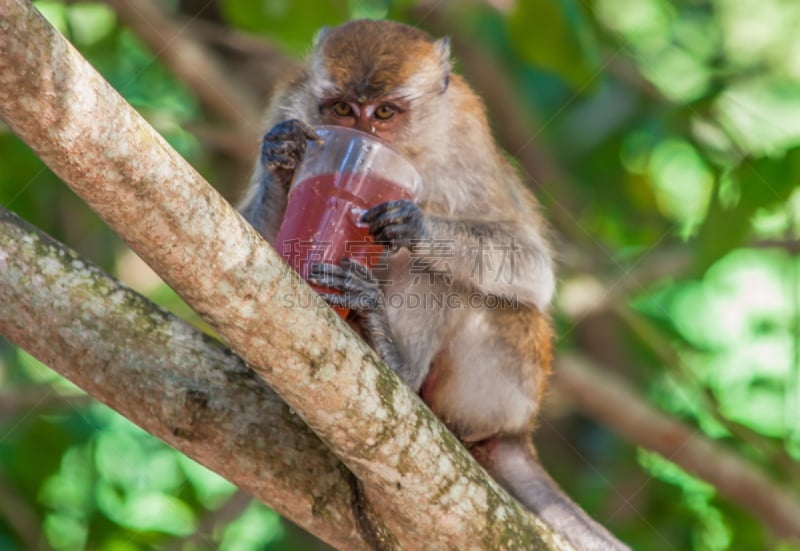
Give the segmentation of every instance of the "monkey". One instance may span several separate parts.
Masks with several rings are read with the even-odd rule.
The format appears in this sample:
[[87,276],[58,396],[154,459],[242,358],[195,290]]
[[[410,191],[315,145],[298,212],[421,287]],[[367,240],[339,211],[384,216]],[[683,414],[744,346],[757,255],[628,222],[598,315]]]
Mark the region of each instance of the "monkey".
[[[285,210],[292,177],[318,125],[337,125],[367,132],[386,142],[410,160],[422,177],[422,190],[417,200],[393,200],[368,209],[362,218],[374,240],[386,248],[381,263],[370,270],[347,257],[337,264],[319,263],[311,266],[308,282],[332,290],[321,294],[330,305],[351,309],[348,321],[404,383],[411,387],[503,487],[580,550],[628,549],[571,501],[539,465],[531,436],[552,363],[552,331],[548,310],[557,285],[546,227],[533,195],[492,137],[484,104],[462,77],[452,71],[448,38],[436,40],[422,30],[393,21],[356,20],[319,32],[307,62],[276,89],[266,115],[266,132],[249,188],[238,209],[273,247]],[[432,299],[419,308],[385,298],[413,296]]]

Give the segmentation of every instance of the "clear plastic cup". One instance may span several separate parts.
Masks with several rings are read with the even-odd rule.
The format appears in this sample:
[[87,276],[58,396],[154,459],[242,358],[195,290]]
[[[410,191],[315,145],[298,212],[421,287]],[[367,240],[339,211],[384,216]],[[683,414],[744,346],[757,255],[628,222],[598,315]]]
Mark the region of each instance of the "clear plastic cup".
[[[308,278],[310,266],[316,263],[338,263],[345,255],[371,269],[375,266],[383,253],[384,247],[375,243],[366,226],[359,219],[369,208],[388,201],[401,199],[416,200],[421,188],[421,178],[412,164],[388,144],[364,132],[337,126],[322,126],[315,129],[321,138],[321,142],[309,142],[304,158],[297,169],[289,192],[287,208],[276,241],[276,247],[288,264],[298,271],[304,279]],[[348,311],[341,308],[334,308],[343,317],[347,317]]]

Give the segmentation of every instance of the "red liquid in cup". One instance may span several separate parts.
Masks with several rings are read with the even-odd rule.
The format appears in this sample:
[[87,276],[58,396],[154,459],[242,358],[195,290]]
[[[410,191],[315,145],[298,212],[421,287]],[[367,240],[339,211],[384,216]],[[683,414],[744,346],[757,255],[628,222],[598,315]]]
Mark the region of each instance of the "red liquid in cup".
[[[287,262],[307,280],[311,264],[328,263],[337,264],[344,257],[349,257],[369,268],[374,268],[385,248],[375,243],[365,224],[360,223],[360,218],[366,210],[384,202],[401,199],[412,199],[411,193],[404,187],[383,178],[361,173],[329,173],[311,177],[296,184],[290,192],[286,212],[276,240],[276,248]],[[333,308],[345,319],[349,311],[342,308]]]

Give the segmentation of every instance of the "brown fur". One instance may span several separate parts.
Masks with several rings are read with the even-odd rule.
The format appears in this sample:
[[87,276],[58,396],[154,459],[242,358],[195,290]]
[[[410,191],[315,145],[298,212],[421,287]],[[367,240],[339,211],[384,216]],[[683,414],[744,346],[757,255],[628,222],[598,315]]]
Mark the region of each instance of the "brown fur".
[[[426,33],[415,28],[393,22],[361,20],[351,22],[325,32],[321,38],[322,57],[326,60],[325,68],[337,90],[372,99],[389,95],[398,87],[402,85],[417,71],[416,60],[432,58],[434,40]],[[401,51],[397,48],[398,43],[408,46]]]
[[[552,361],[552,330],[547,312],[555,284],[545,227],[537,211],[537,203],[492,138],[483,103],[460,76],[451,75],[447,41],[435,41],[423,31],[389,21],[355,21],[322,33],[305,69],[279,91],[268,113],[268,126],[293,117],[310,125],[339,124],[369,131],[386,140],[413,162],[423,179],[423,191],[416,201],[423,214],[423,232],[445,247],[444,254],[433,254],[423,246],[405,248],[386,257],[386,266],[379,274],[383,296],[450,296],[458,299],[456,305],[417,308],[388,301],[385,309],[362,313],[360,332],[394,370],[466,444],[473,447],[480,462],[524,504],[543,516],[553,509],[553,524],[568,531],[577,526],[576,534],[564,533],[577,548],[621,549],[616,541],[567,499],[537,463],[529,435],[542,401]],[[241,209],[248,218],[272,243],[286,205],[285,193],[266,168],[257,166],[251,190]],[[385,125],[375,121],[368,108],[389,101],[401,109]],[[332,114],[328,106],[347,102],[353,116]],[[426,273],[416,275],[410,270],[419,260]]]

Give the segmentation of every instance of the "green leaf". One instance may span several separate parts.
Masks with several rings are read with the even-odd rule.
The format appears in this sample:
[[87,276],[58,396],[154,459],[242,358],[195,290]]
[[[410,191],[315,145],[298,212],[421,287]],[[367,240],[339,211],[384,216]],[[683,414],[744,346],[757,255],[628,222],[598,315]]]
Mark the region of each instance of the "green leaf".
[[124,525],[137,530],[152,530],[179,536],[187,536],[195,531],[195,515],[193,511],[186,503],[179,499],[169,495],[157,493],[133,496],[125,506]]
[[508,20],[508,31],[513,45],[518,54],[527,62],[558,74],[576,90],[592,90],[596,87],[599,70],[599,60],[593,31],[573,0],[520,0]]
[[79,2],[68,7],[67,18],[71,32],[70,37],[77,44],[83,46],[90,46],[97,43],[109,35],[116,26],[116,16],[113,10],[107,5],[96,3],[87,3]]
[[719,95],[714,102],[714,111],[721,124],[741,149],[755,156],[781,156],[787,149],[800,146],[800,83],[786,78],[755,78],[739,82],[735,82]]
[[336,25],[345,21],[349,15],[348,0],[263,0],[259,3],[248,0],[223,0],[220,4],[221,12],[228,22],[245,30],[259,34],[269,35],[280,42],[286,48],[296,53],[303,53],[308,51],[314,37],[321,27]]
[[734,248],[743,244],[752,229],[751,219],[758,210],[785,202],[800,182],[800,148],[791,151],[781,158],[775,159],[764,158],[743,161],[737,168],[728,175],[737,187],[739,198],[735,205],[729,205],[718,197],[712,201],[704,224],[698,236],[698,252],[695,258],[695,269],[699,272],[704,271],[715,261]]
[[250,504],[242,515],[226,527],[219,549],[223,551],[255,551],[262,550],[267,544],[278,539],[283,536],[283,529],[278,514],[259,503],[254,501]]

